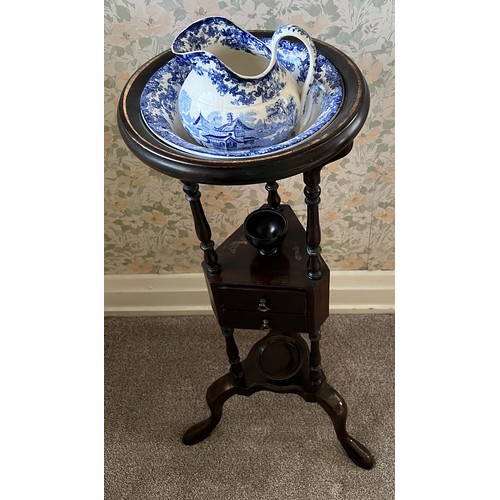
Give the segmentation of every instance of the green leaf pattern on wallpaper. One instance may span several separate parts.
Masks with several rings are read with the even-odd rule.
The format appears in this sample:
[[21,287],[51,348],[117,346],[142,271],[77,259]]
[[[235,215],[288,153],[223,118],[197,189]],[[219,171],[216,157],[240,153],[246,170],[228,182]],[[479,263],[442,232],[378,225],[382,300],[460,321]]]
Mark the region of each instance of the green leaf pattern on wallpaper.
[[[116,125],[116,108],[121,91],[129,77],[146,61],[169,47],[176,34],[190,22],[208,15],[223,15],[246,29],[275,29],[289,22],[301,26],[313,36],[337,47],[351,57],[363,71],[370,88],[371,106],[367,122],[355,142],[354,149],[347,158],[323,168],[320,212],[321,218],[323,255],[332,269],[394,269],[394,6],[392,0],[218,0],[105,0],[105,272],[109,274],[200,272],[201,251],[194,232],[188,203],[184,199],[181,183],[146,167],[128,151],[121,138]],[[246,214],[266,201],[265,186],[203,186],[202,198],[216,245],[241,224]],[[302,178],[297,176],[279,182],[281,199],[292,206],[301,220],[305,222]]]

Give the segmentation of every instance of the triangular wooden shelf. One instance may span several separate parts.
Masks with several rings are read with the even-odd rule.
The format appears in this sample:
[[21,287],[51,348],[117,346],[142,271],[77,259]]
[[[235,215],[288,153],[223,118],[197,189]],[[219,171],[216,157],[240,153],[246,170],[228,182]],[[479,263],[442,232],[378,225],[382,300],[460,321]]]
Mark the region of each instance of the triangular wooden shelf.
[[[306,231],[289,205],[282,205],[281,210],[288,222],[288,232],[277,253],[271,256],[262,256],[245,238],[243,224],[217,248],[217,252],[221,269],[220,274],[214,275],[208,273],[206,264],[203,265],[213,308],[221,327],[229,327],[255,329],[265,326],[264,320],[268,320],[270,328],[311,334],[318,330],[329,314],[329,270],[325,262],[320,257],[322,277],[317,280],[310,280],[307,275],[307,256]],[[266,303],[259,309],[259,304],[263,299]],[[262,311],[268,306],[270,311]]]

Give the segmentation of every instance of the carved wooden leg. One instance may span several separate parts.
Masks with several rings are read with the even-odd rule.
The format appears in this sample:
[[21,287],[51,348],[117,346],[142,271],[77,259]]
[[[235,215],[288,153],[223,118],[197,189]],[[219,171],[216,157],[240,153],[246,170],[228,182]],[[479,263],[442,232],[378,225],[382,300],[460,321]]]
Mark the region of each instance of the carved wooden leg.
[[321,167],[303,173],[305,186],[304,190],[305,198],[305,202],[307,205],[307,222],[306,235],[308,259],[307,272],[309,279],[314,280],[321,278],[321,264],[320,259],[321,249],[320,245],[321,237],[318,206],[320,202],[320,196],[321,190],[320,185],[320,179]]
[[335,431],[340,442],[350,459],[357,465],[365,469],[371,469],[374,465],[374,459],[370,452],[360,443],[349,435],[346,429],[347,411],[347,405],[341,396],[329,384],[325,383],[318,393],[317,402],[321,405],[331,418]]
[[231,380],[230,374],[226,374],[211,384],[207,391],[206,397],[207,403],[211,412],[210,417],[190,427],[184,434],[182,440],[185,445],[193,445],[207,438],[220,421],[222,416],[223,404],[228,399],[236,393],[236,387]]
[[193,182],[183,182],[183,189],[185,193],[185,198],[189,201],[194,221],[196,234],[201,243],[200,246],[204,253],[204,260],[207,266],[208,273],[212,275],[216,275],[220,273],[220,266],[218,263],[218,257],[216,252],[214,249],[215,244],[211,239],[211,230],[205,215],[202,205],[200,201],[201,195],[198,184]]
[[278,193],[278,183],[274,181],[271,181],[266,183],[266,189],[268,192],[268,197],[267,201],[270,206],[274,209],[279,209],[280,211],[280,207],[281,199]]
[[321,369],[321,357],[319,345],[320,338],[321,334],[319,330],[313,334],[309,335],[311,344],[310,359],[310,381],[311,385],[315,387],[319,386],[322,382]]
[[234,339],[234,328],[222,328],[222,332],[225,338],[227,355],[231,366],[230,370],[236,382],[241,381],[243,377],[243,371],[242,366],[240,360],[238,348]]

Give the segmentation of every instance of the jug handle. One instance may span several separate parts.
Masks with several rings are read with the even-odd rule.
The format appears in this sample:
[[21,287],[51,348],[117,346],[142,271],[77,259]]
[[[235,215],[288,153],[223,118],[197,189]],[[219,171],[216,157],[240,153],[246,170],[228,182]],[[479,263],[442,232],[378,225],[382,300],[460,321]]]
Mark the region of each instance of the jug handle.
[[301,115],[304,115],[307,95],[313,82],[316,70],[317,49],[310,35],[303,29],[295,25],[285,25],[276,30],[272,37],[270,47],[272,54],[271,62],[269,68],[273,67],[276,61],[277,57],[278,42],[285,37],[293,37],[298,39],[306,46],[309,56],[309,69],[302,89],[300,107]]

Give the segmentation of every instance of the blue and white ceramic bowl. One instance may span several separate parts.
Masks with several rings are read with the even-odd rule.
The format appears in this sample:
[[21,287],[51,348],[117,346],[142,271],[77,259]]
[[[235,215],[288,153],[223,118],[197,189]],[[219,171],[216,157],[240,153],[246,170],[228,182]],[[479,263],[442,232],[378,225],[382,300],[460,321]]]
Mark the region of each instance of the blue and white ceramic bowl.
[[[308,93],[305,115],[306,118],[298,131],[280,143],[268,146],[238,150],[223,150],[199,145],[184,129],[179,116],[177,105],[180,90],[192,67],[181,58],[176,56],[154,73],[145,86],[140,99],[141,114],[148,128],[162,141],[180,150],[197,156],[209,158],[248,157],[256,157],[274,153],[292,147],[319,131],[335,117],[341,106],[344,94],[342,79],[338,71],[330,60],[319,54],[317,58],[315,78]],[[300,91],[306,79],[308,50],[300,43],[280,40],[277,59],[290,72]],[[263,39],[268,43],[270,39]]]

